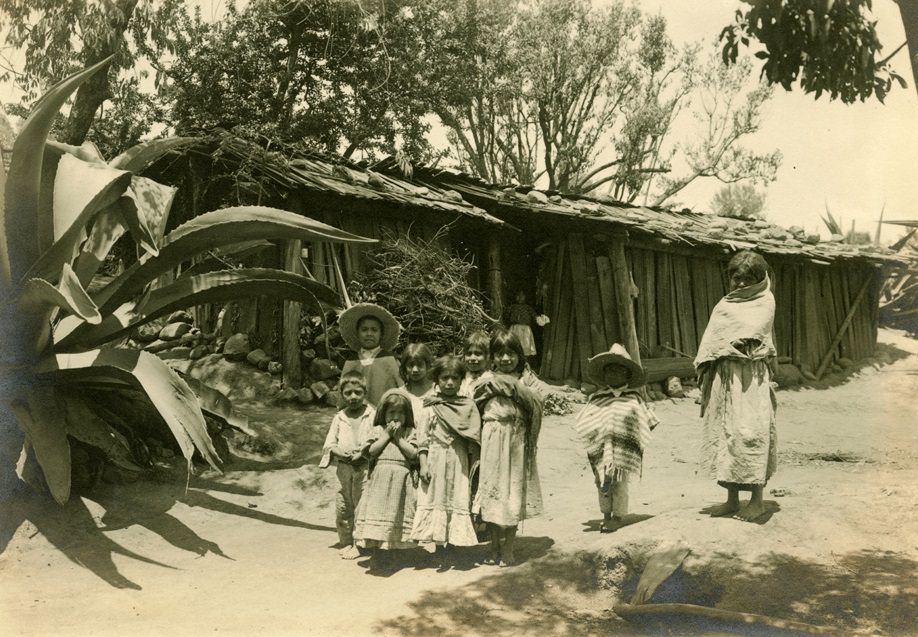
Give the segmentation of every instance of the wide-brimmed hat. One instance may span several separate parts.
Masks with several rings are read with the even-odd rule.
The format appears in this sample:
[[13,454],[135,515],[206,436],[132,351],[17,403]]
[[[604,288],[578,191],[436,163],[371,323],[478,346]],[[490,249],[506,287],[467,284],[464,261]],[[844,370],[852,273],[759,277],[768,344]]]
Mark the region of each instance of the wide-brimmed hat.
[[348,308],[339,316],[339,327],[341,335],[348,347],[354,351],[359,351],[361,347],[357,331],[358,324],[364,317],[372,317],[380,321],[383,329],[379,346],[386,350],[392,350],[397,345],[401,330],[401,326],[392,314],[382,306],[372,303],[359,303]]
[[625,348],[617,343],[612,345],[609,351],[595,355],[588,360],[587,374],[594,383],[603,384],[603,369],[610,365],[616,365],[627,369],[630,373],[629,387],[633,388],[643,386],[645,375],[643,368],[633,360]]

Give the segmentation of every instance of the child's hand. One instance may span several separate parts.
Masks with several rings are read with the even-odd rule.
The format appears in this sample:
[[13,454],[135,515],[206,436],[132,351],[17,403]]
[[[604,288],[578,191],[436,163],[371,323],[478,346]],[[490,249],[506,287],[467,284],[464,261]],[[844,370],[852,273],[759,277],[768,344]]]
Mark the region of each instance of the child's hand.
[[431,478],[430,470],[428,466],[423,466],[420,471],[420,479],[425,483],[429,483]]
[[362,450],[360,449],[355,449],[350,453],[349,457],[352,462],[360,461],[363,457]]
[[393,422],[388,424],[386,428],[386,432],[388,433],[391,438],[396,438],[400,435],[401,431],[401,424],[397,422]]

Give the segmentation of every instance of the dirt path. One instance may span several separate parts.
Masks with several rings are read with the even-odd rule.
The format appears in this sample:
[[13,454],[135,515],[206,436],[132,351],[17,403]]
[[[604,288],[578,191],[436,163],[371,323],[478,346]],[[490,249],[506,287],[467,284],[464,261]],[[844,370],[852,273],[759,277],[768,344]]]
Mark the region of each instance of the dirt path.
[[158,635],[163,634],[433,635],[440,634],[539,635],[636,634],[607,609],[632,586],[651,549],[679,541],[693,551],[683,568],[659,590],[653,601],[691,602],[841,627],[848,633],[918,634],[918,438],[915,398],[918,392],[918,343],[887,332],[880,336],[911,355],[879,370],[868,368],[834,389],[781,392],[779,418],[780,470],[765,491],[771,514],[761,525],[709,517],[701,511],[722,497],[719,487],[695,471],[698,431],[697,407],[691,399],[656,404],[661,420],[645,462],[644,479],[632,487],[630,524],[610,535],[597,534],[598,515],[588,467],[570,429],[571,417],[550,417],[545,424],[539,459],[547,514],[524,525],[519,553],[526,563],[512,570],[474,565],[484,549],[461,550],[452,569],[443,570],[421,549],[408,554],[396,573],[376,573],[363,562],[341,562],[334,551],[334,474],[313,468],[327,422],[325,412],[262,411],[263,424],[286,441],[270,464],[254,459],[239,462],[225,476],[206,475],[193,480],[187,494],[181,482],[110,487],[60,509],[32,498],[7,501],[0,510],[0,618],[6,634]]

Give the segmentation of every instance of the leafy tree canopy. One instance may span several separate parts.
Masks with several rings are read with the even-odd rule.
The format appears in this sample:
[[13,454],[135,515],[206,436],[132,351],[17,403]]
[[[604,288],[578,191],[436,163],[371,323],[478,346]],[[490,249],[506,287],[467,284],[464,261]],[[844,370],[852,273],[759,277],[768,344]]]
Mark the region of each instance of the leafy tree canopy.
[[[723,61],[728,64],[736,61],[740,45],[748,47],[753,39],[765,47],[754,54],[763,61],[761,75],[773,84],[778,84],[789,91],[796,82],[807,93],[814,93],[817,99],[824,93],[845,103],[863,100],[875,95],[882,103],[895,80],[906,87],[906,81],[891,69],[888,63],[892,55],[881,58],[882,47],[876,32],[876,23],[871,14],[873,0],[742,0],[749,7],[737,10],[734,24],[726,26],[721,33]],[[916,10],[913,0],[901,0],[900,7],[911,4],[913,14]],[[918,42],[913,42],[911,48],[918,47]],[[903,7],[904,22],[908,25]]]
[[714,196],[711,203],[713,212],[717,215],[742,219],[749,219],[764,218],[764,211],[766,199],[765,193],[759,191],[753,186],[749,184],[729,184],[718,191]]

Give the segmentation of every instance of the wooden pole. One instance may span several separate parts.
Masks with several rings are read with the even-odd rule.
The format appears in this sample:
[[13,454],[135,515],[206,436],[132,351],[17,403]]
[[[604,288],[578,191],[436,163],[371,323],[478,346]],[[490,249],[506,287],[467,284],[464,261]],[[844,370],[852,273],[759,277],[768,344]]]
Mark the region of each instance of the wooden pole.
[[487,253],[488,269],[488,283],[489,295],[491,299],[491,316],[496,319],[501,320],[503,313],[503,299],[502,284],[501,261],[501,251],[499,239],[496,234],[491,234],[488,239]]
[[641,364],[638,338],[637,334],[632,293],[632,279],[625,252],[625,244],[628,238],[627,233],[613,235],[610,251],[617,304],[616,305],[620,327],[620,332],[624,341],[623,345],[636,363]]
[[[299,337],[301,313],[301,304],[297,302],[284,301],[283,306],[281,348],[284,386],[296,389],[302,385],[302,370],[301,366]],[[301,262],[301,256],[302,244],[301,240],[289,240],[284,242],[284,270],[302,275]]]
[[835,349],[838,345],[851,323],[857,309],[865,295],[873,278],[872,272],[866,278],[847,313],[845,318],[828,348],[815,374],[817,380],[821,379],[831,361]]

